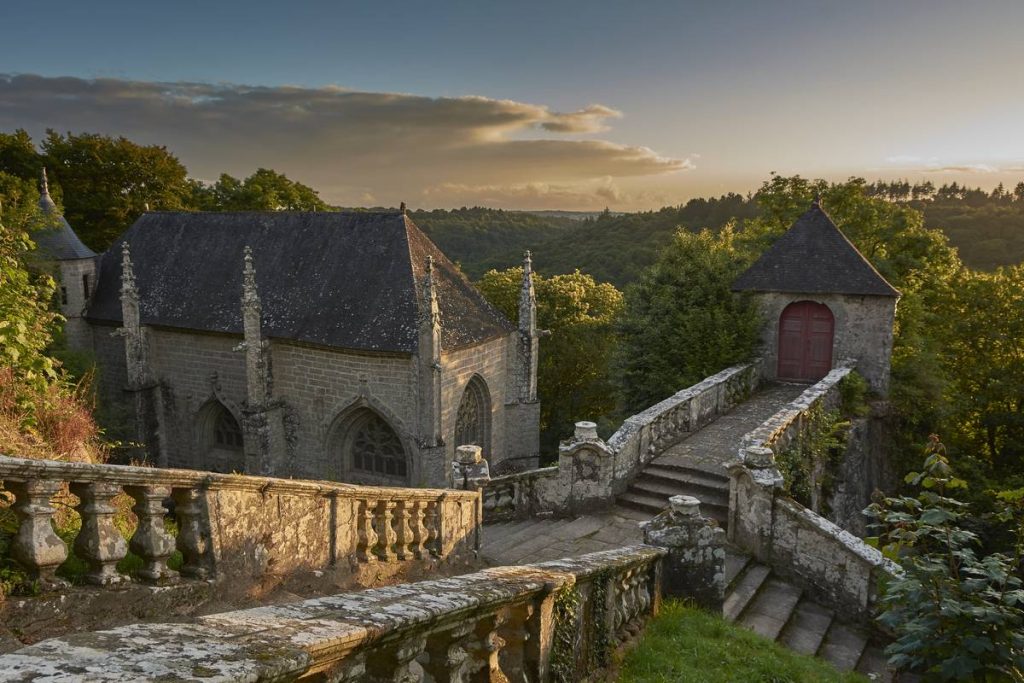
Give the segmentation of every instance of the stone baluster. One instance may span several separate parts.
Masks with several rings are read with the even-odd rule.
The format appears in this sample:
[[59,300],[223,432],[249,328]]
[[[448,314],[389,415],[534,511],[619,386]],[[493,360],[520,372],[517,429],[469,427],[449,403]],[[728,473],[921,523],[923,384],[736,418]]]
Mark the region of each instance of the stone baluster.
[[472,666],[471,651],[475,622],[470,619],[459,623],[447,631],[437,634],[427,646],[428,655],[420,660],[429,680],[450,683],[458,683],[471,680]]
[[395,562],[397,558],[395,547],[398,539],[398,535],[394,527],[394,511],[396,507],[396,502],[392,500],[382,500],[378,506],[376,517],[377,531],[380,543],[377,549],[378,557],[385,562]]
[[508,679],[502,670],[500,662],[500,654],[506,643],[505,639],[500,636],[498,632],[501,627],[509,618],[509,610],[501,610],[490,620],[485,634],[482,641],[482,645],[486,660],[487,680],[495,683],[500,682],[507,683]]
[[412,516],[411,507],[415,504],[411,499],[398,500],[395,506],[394,526],[396,534],[395,554],[399,562],[415,558],[415,552],[413,540],[413,531],[410,523]]
[[137,528],[129,543],[129,549],[143,560],[143,568],[136,573],[139,578],[149,583],[170,583],[177,580],[178,573],[168,568],[167,561],[175,549],[175,539],[167,532],[164,522],[165,510],[161,502],[171,494],[170,487],[150,485],[133,485],[124,487],[125,492],[136,501],[132,509],[138,520]]
[[55,571],[67,558],[67,547],[53,529],[50,521],[55,510],[51,505],[51,499],[59,490],[62,483],[58,481],[40,480],[19,481],[7,480],[4,486],[16,496],[12,508],[19,522],[18,529],[11,546],[12,557],[22,565],[31,578],[38,580],[43,588],[50,588],[64,583],[55,577]]
[[429,552],[436,557],[442,557],[440,526],[441,522],[440,507],[443,502],[434,500],[427,503],[425,518],[427,533],[426,547]]
[[425,679],[423,666],[416,659],[423,654],[426,647],[427,635],[416,635],[398,643],[384,657],[371,657],[367,659],[367,676],[362,680],[367,680],[373,683],[422,683]]
[[425,522],[425,518],[427,510],[428,501],[418,500],[412,502],[412,512],[411,524],[413,537],[412,544],[412,555],[417,559],[423,559],[428,558],[430,554],[428,546],[429,533]]
[[127,578],[117,572],[116,564],[127,555],[127,544],[115,524],[116,508],[112,501],[122,490],[118,484],[107,482],[71,482],[70,491],[81,500],[77,508],[81,518],[81,528],[74,542],[74,549],[79,558],[85,561],[89,569],[85,576],[87,582],[100,585],[107,585],[122,582]]
[[372,499],[363,499],[358,502],[357,521],[357,560],[366,563],[373,563],[377,561],[375,550],[378,543],[378,535],[375,529],[374,520],[377,501]]
[[211,575],[208,555],[210,547],[205,507],[201,490],[193,488],[173,488],[172,497],[175,503],[175,513],[179,529],[176,546],[183,556],[182,575],[198,579],[206,579]]

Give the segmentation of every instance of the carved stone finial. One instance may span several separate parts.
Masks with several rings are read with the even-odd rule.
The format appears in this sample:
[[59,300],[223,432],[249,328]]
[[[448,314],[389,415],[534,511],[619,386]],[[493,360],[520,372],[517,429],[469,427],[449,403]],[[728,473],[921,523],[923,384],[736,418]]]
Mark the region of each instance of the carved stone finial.
[[258,304],[259,300],[256,284],[255,271],[251,248],[245,245],[244,249],[243,290],[243,303],[247,305]]
[[819,208],[821,203],[821,196],[820,191],[816,191],[812,202],[812,206]]
[[136,284],[131,256],[129,243],[125,241],[122,248],[122,294],[128,294],[137,295]]
[[589,421],[580,421],[575,423],[574,441],[597,440],[598,438],[597,427],[596,423]]
[[47,172],[45,167],[43,167],[41,175],[41,191],[44,196],[49,196],[48,181]]
[[400,204],[399,210],[402,215],[406,215],[407,213],[407,209],[406,204],[403,200]]
[[524,254],[524,275],[532,273],[532,259],[530,250],[526,250]]
[[700,500],[694,496],[684,495],[677,495],[669,498],[669,502],[673,513],[684,518],[700,518]]

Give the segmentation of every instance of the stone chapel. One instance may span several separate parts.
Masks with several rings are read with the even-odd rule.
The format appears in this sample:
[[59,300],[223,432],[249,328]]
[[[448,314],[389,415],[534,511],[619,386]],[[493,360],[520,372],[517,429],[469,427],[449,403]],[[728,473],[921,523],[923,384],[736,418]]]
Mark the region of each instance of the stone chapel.
[[764,323],[761,336],[765,376],[785,381],[812,382],[819,380],[839,363],[847,359],[856,360],[858,370],[877,394],[884,395],[888,392],[896,306],[900,294],[870,263],[838,228],[816,199],[805,213],[748,269],[733,284],[733,291],[753,293],[758,301]]
[[536,467],[539,453],[539,405],[537,397],[538,330],[530,258],[526,255],[517,327],[494,308],[413,222],[403,210],[380,212],[147,212],[103,255],[91,253],[57,212],[44,184],[41,205],[58,227],[40,235],[40,248],[60,267],[63,312],[72,345],[95,352],[103,397],[124,408],[153,465],[398,486],[446,486],[456,445],[476,444],[496,469]]

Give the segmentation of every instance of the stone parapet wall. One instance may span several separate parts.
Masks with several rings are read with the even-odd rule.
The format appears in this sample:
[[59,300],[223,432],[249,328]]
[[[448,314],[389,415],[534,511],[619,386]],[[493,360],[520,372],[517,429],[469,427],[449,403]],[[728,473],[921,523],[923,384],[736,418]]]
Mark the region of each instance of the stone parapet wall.
[[627,419],[608,441],[608,446],[615,454],[614,476],[616,493],[623,491],[630,479],[654,457],[673,445],[689,433],[697,431],[748,398],[757,388],[761,380],[761,360],[730,367],[695,384]]
[[529,517],[539,512],[551,511],[557,501],[555,497],[560,469],[555,466],[495,477],[491,478],[482,489],[484,519],[488,522],[496,522]]
[[[470,491],[372,487],[336,483],[221,474],[196,471],[23,459],[0,456],[0,477],[6,502],[18,518],[18,530],[11,544],[11,557],[45,588],[62,586],[55,573],[67,556],[67,547],[52,529],[53,499],[67,489],[77,497],[81,528],[73,544],[75,554],[89,566],[84,581],[99,585],[121,584],[130,580],[162,585],[185,579],[213,580],[237,590],[262,582],[269,574],[280,576],[344,566],[447,562],[472,558],[479,544],[480,496]],[[127,542],[116,526],[115,496],[130,495],[138,525]],[[130,577],[118,572],[115,565],[130,551],[141,559],[143,567]],[[180,572],[169,569],[166,562],[176,549],[183,557]],[[176,524],[167,526],[168,507],[172,509]]]
[[899,567],[883,556],[880,551],[783,494],[784,479],[775,462],[775,457],[799,436],[810,411],[818,405],[834,409],[840,402],[839,384],[854,368],[852,363],[846,363],[806,390],[796,399],[743,438],[737,461],[730,463],[729,540],[776,570],[797,580],[827,604],[853,617],[868,620],[875,610],[878,584],[881,579],[899,572]]
[[215,679],[222,681],[324,680],[337,681],[500,680],[565,681],[587,680],[609,665],[612,652],[656,613],[661,597],[661,565],[667,551],[649,546],[635,546],[530,566],[492,568],[474,574],[309,600],[291,605],[264,607],[201,617],[195,624],[141,624],[97,632],[82,632],[37,644],[0,657],[0,680],[126,681]]

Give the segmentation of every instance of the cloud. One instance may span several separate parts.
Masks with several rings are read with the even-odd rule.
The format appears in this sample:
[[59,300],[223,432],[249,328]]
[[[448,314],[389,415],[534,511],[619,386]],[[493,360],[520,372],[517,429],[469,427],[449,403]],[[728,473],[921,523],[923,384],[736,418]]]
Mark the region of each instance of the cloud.
[[610,176],[585,182],[564,184],[535,182],[505,185],[480,185],[445,183],[425,189],[421,195],[428,204],[437,196],[451,197],[458,205],[480,205],[507,208],[549,209],[563,207],[571,207],[579,209],[602,209],[609,206],[634,205],[663,205],[671,203],[665,194],[647,191],[625,191]]
[[0,129],[23,127],[38,136],[47,128],[121,135],[143,143],[165,145],[180,157],[195,178],[216,178],[221,171],[244,176],[261,166],[273,168],[321,190],[327,201],[356,204],[371,196],[388,205],[409,197],[431,195],[440,207],[454,202],[436,189],[442,187],[556,187],[606,179],[665,175],[693,167],[692,161],[661,156],[648,147],[624,145],[604,140],[559,137],[566,134],[593,134],[607,129],[607,122],[623,114],[600,103],[562,114],[542,105],[481,97],[428,97],[404,94],[356,91],[334,86],[315,88],[177,82],[171,83],[26,75],[0,76]]
[[933,156],[927,158],[911,155],[894,155],[886,158],[886,163],[891,166],[871,168],[867,170],[874,171],[892,171],[915,174],[994,174],[1020,172],[1024,167],[1018,162],[1013,162],[1008,165],[998,165],[991,163],[950,163]]
[[604,120],[610,118],[622,118],[621,112],[599,104],[593,104],[583,109],[569,113],[557,113],[551,114],[549,119],[540,123],[541,128],[548,131],[562,133],[593,133],[607,131],[608,127],[604,124]]

